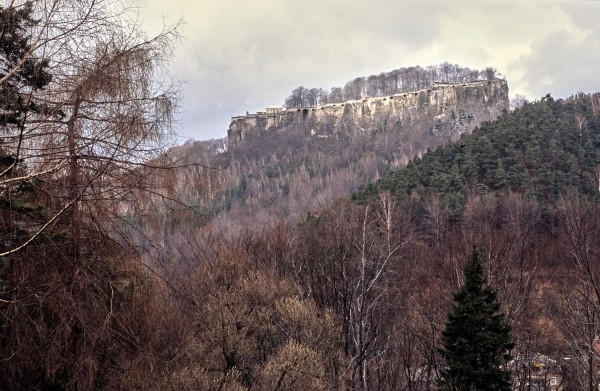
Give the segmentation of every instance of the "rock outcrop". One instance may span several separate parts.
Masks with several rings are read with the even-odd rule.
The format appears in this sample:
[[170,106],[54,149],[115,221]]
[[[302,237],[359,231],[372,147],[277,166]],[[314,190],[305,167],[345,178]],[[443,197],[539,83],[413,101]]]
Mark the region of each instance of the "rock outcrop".
[[245,139],[291,128],[304,132],[306,136],[323,137],[341,132],[399,129],[417,126],[423,127],[433,135],[437,132],[448,135],[453,139],[462,133],[469,132],[482,122],[494,119],[509,107],[508,86],[506,80],[497,79],[490,81],[480,81],[462,84],[437,84],[429,89],[398,94],[386,97],[366,98],[318,107],[288,108],[269,107],[266,111],[233,118],[228,131],[229,147],[236,148]]

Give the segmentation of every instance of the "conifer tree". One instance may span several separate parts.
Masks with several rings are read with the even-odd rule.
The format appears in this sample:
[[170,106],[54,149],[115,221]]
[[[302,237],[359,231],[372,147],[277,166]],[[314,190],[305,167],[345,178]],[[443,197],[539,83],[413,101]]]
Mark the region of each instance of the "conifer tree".
[[473,250],[464,268],[464,284],[454,295],[455,304],[449,314],[442,336],[443,348],[439,350],[445,361],[445,366],[441,373],[440,385],[443,390],[473,391],[480,390],[510,390],[510,372],[505,369],[505,365],[510,358],[509,351],[512,347],[510,331],[510,327],[507,326],[494,290],[488,285],[484,276],[484,271],[477,250]]
[[51,80],[51,76],[47,71],[49,63],[47,59],[36,58],[31,52],[31,45],[28,30],[33,28],[37,23],[32,14],[32,6],[30,2],[22,6],[12,6],[4,7],[0,5],[0,129],[11,125],[22,126],[23,117],[28,110],[39,110],[39,106],[30,94],[31,91],[45,87]]
[[3,145],[11,140],[18,139],[25,128],[25,117],[29,111],[37,112],[43,109],[33,96],[32,92],[43,88],[50,82],[52,77],[47,71],[49,63],[47,59],[41,59],[34,56],[31,51],[31,45],[29,32],[37,23],[32,14],[33,10],[31,2],[20,6],[10,5],[6,7],[0,5],[0,181],[12,172],[19,159],[19,150],[13,151],[8,155]]

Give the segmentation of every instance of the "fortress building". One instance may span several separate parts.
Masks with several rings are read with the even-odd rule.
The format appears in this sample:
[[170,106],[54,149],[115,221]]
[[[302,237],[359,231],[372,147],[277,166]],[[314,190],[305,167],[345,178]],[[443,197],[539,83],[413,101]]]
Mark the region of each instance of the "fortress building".
[[497,79],[490,81],[479,81],[461,84],[444,84],[438,83],[428,89],[382,97],[367,97],[362,99],[324,105],[319,107],[305,107],[295,108],[267,107],[265,111],[232,118],[228,132],[229,146],[234,148],[247,138],[287,129],[305,132],[307,136],[325,136],[341,132],[364,131],[375,129],[401,128],[403,126],[417,126],[426,127],[429,132],[436,132],[448,127],[458,135],[465,132],[469,132],[480,123],[494,119],[509,107],[508,86],[506,80]]

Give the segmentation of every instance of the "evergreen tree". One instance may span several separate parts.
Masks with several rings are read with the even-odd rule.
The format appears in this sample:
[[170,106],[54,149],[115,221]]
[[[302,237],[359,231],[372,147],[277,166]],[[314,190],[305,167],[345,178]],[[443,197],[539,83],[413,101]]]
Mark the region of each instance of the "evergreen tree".
[[33,96],[33,91],[44,88],[53,79],[47,70],[49,64],[48,60],[35,57],[32,51],[29,30],[38,23],[32,16],[33,4],[28,2],[23,5],[4,7],[0,5],[0,178],[11,173],[19,160],[19,152],[18,148],[9,149],[5,147],[8,139],[17,140],[25,129],[25,120],[28,112],[39,112],[44,109]]
[[510,329],[506,324],[494,291],[486,282],[483,269],[478,253],[475,249],[470,256],[464,268],[464,284],[454,295],[455,304],[449,314],[442,336],[443,347],[440,351],[447,365],[441,372],[441,389],[446,390],[470,391],[483,390],[510,390],[510,371],[503,368],[510,358],[509,351],[512,347]]
[[[597,93],[556,101],[548,97],[502,116],[495,121],[483,124],[471,134],[426,154],[408,163],[406,167],[389,173],[377,182],[362,188],[352,197],[356,200],[376,199],[380,191],[388,191],[396,197],[410,196],[413,192],[430,193],[443,192],[449,197],[456,197],[451,193],[460,193],[462,199],[466,200],[468,192],[475,189],[508,190],[525,194],[539,201],[550,202],[557,201],[560,193],[567,191],[577,193],[589,199],[600,200],[595,173],[600,160],[600,118],[597,114]],[[453,184],[463,182],[464,186],[452,185],[449,191],[441,189],[436,181],[438,173],[451,174]],[[458,163],[458,172],[453,168]],[[460,175],[462,180],[455,176]]]
[[47,59],[39,59],[32,54],[29,31],[37,23],[32,16],[32,3],[27,3],[22,6],[0,7],[0,123],[0,127],[11,125],[22,126],[23,117],[28,110],[39,110],[39,106],[31,95],[31,91],[43,88],[51,81],[51,76],[47,71],[49,63]]

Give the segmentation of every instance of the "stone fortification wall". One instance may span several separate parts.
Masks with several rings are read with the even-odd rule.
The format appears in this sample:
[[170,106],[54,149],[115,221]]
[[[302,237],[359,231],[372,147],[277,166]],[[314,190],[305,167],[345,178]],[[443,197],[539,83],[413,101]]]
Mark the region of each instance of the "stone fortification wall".
[[509,107],[508,86],[505,80],[496,79],[492,81],[481,81],[462,84],[437,84],[429,89],[398,94],[386,97],[367,98],[317,107],[295,108],[269,108],[264,112],[237,117],[233,117],[228,132],[229,145],[234,148],[246,139],[276,131],[292,128],[305,132],[307,136],[324,136],[338,132],[375,129],[394,124],[398,126],[408,126],[417,124],[428,126],[430,130],[441,124],[446,124],[451,122],[460,123],[460,132],[468,132],[485,120],[493,120]]

